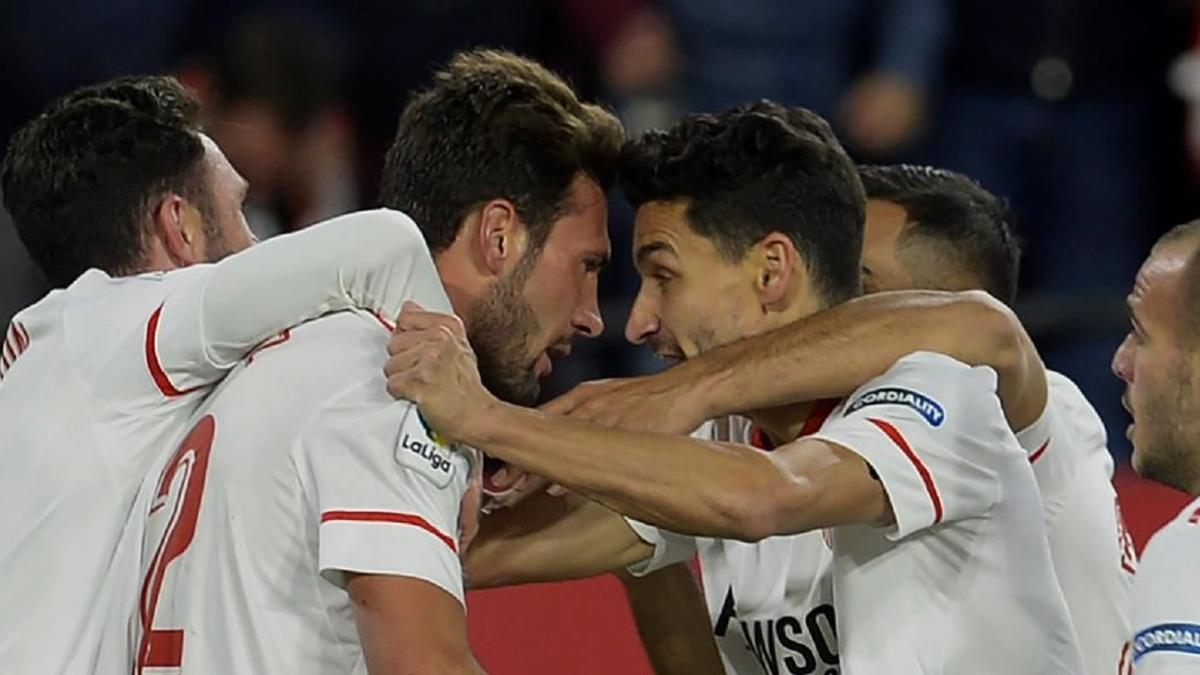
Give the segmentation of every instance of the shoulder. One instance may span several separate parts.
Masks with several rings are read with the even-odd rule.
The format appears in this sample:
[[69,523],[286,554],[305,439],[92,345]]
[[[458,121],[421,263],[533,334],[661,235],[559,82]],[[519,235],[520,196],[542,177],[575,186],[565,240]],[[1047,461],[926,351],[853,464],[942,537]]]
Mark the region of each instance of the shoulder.
[[973,367],[946,355],[930,352],[915,352],[899,359],[884,373],[868,381],[848,397],[841,410],[841,416],[849,416],[864,409],[879,406],[878,413],[906,408],[918,414],[933,428],[942,427],[952,410],[974,409],[981,404],[995,408],[997,414],[1003,415],[995,395],[996,374],[989,367]]
[[1151,562],[1156,558],[1174,559],[1179,558],[1193,560],[1200,556],[1200,498],[1186,506],[1169,522],[1160,529],[1151,539],[1146,547],[1144,559]]
[[424,238],[419,228],[413,219],[401,211],[385,208],[358,211],[338,216],[314,225],[313,227],[368,227],[379,228],[396,234],[400,239],[423,248],[427,248]]

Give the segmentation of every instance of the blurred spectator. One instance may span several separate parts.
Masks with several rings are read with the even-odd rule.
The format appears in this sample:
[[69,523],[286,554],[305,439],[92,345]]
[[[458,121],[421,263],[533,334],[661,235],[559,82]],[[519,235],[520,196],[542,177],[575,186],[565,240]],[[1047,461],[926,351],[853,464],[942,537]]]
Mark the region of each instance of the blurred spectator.
[[261,239],[349,211],[358,206],[351,126],[340,96],[343,62],[332,41],[312,22],[284,12],[260,10],[237,16],[226,37],[206,56],[183,71],[183,81],[196,90],[202,102],[206,129],[251,185],[246,208],[248,221]]
[[627,19],[607,42],[602,64],[606,81],[616,95],[629,98],[655,92],[672,96],[683,111],[712,111],[765,97],[787,105],[807,106],[838,124],[844,137],[860,151],[877,157],[892,154],[915,142],[925,122],[928,95],[939,73],[947,13],[946,0],[665,0],[642,2],[636,10],[621,3]]
[[1023,272],[1027,317],[1048,363],[1076,380],[1105,418],[1115,445],[1125,447],[1119,385],[1098,364],[1106,363],[1125,328],[1120,300],[1160,222],[1154,208],[1160,197],[1161,171],[1170,164],[1156,157],[1155,119],[1169,118],[1163,111],[1166,53],[1173,38],[1168,3],[1133,3],[1122,0],[966,0],[954,3],[952,43],[949,47],[945,82],[929,133],[928,162],[971,175],[994,193],[1010,198],[1027,251]]

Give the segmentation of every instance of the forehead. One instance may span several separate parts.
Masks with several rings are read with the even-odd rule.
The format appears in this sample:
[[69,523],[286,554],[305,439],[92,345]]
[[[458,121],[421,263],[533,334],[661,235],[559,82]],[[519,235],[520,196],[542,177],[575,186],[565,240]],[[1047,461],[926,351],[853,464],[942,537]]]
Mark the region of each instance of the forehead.
[[1193,237],[1160,245],[1153,250],[1138,272],[1128,300],[1139,320],[1145,323],[1172,324],[1177,313],[1183,273],[1189,259],[1196,247],[1196,241]]
[[687,217],[688,203],[684,200],[646,202],[639,208],[636,215],[633,241],[635,262],[639,251],[645,249],[664,250],[679,257],[696,255],[715,258],[718,254],[715,244],[707,238],[696,233],[689,225]]
[[555,223],[546,243],[560,249],[569,249],[575,251],[608,253],[610,246],[607,227],[607,201],[604,193],[593,179],[581,174],[573,180],[566,203],[568,207]]

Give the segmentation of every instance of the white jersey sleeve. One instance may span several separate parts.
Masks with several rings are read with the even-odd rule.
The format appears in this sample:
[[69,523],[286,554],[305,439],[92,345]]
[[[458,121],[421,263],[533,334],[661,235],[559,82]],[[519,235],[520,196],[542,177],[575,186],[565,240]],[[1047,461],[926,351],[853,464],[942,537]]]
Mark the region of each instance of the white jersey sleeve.
[[980,455],[1006,448],[1015,451],[1016,445],[1003,442],[1008,429],[995,392],[996,375],[990,368],[969,366],[942,354],[918,352],[898,360],[887,372],[864,385],[849,398],[847,404],[814,436],[845,447],[864,458],[883,484],[896,518],[895,529],[887,535],[894,541],[938,524],[984,516],[1001,497],[1000,479],[991,462],[980,461]]
[[336,585],[344,587],[346,572],[414,577],[434,584],[464,603],[462,572],[458,554],[458,518],[460,505],[472,467],[472,453],[445,446],[425,425],[415,406],[403,401],[391,403],[335,404],[316,415],[301,434],[302,452],[309,469],[300,473],[311,507],[318,515],[318,560],[320,573]]
[[1196,500],[1183,509],[1179,515],[1154,535],[1144,551],[1134,586],[1133,629],[1131,655],[1134,675],[1200,675],[1200,578],[1196,573],[1197,560],[1200,556],[1200,500]]
[[162,305],[150,316],[146,325],[146,360],[158,388],[169,397],[213,383],[259,343],[294,325],[332,311],[355,308],[382,313],[384,317],[395,318],[405,300],[411,299],[431,308],[450,309],[442,287],[413,270],[433,266],[428,250],[420,231],[410,218],[397,211],[381,209],[345,215],[285,236],[275,238],[215,263],[170,273],[185,275],[183,283],[173,284]]

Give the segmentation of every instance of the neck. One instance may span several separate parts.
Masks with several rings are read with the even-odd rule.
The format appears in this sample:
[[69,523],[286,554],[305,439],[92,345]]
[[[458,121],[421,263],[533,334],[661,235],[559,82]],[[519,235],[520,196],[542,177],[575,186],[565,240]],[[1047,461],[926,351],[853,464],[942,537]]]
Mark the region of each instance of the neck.
[[796,440],[800,435],[801,431],[814,410],[815,402],[805,402],[750,412],[746,416],[776,444],[783,444]]
[[460,250],[457,250],[458,242],[450,248],[434,256],[434,263],[441,281],[449,299],[454,313],[467,323],[469,317],[469,311],[474,301],[486,290],[483,282],[475,272],[473,267]]

